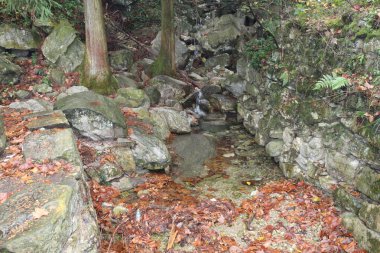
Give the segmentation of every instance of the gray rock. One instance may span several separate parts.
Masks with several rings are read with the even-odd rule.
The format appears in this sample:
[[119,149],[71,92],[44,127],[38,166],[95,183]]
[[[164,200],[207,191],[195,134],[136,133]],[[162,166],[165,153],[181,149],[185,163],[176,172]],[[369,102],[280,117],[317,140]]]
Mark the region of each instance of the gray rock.
[[29,98],[32,96],[31,92],[24,90],[17,90],[19,91],[15,91],[17,92],[15,93],[18,98],[22,100]]
[[37,118],[31,120],[27,125],[27,128],[31,130],[36,130],[42,128],[48,129],[55,128],[66,128],[70,127],[68,120],[66,118],[65,114],[61,111],[54,111],[52,112],[43,113],[39,113],[32,115]]
[[131,178],[126,177],[122,177],[121,179],[113,181],[111,184],[112,184],[112,186],[116,188],[121,192],[127,191],[133,189],[135,186],[132,181]]
[[56,159],[62,159],[67,161],[75,165],[81,166],[81,160],[77,149],[75,137],[71,129],[52,129],[38,132],[34,132],[27,136],[23,145],[23,153],[26,158],[30,158],[34,160],[39,160],[41,161],[47,159],[53,160]]
[[54,68],[50,70],[49,73],[48,77],[50,81],[56,84],[60,85],[64,85],[65,81],[65,75],[63,71],[59,69]]
[[246,91],[246,86],[247,84],[245,80],[237,76],[233,76],[235,75],[228,77],[222,84],[223,87],[230,92],[236,98],[237,98],[243,95]]
[[168,105],[169,107],[169,100],[175,100],[179,101],[185,97],[190,91],[190,86],[184,82],[179,80],[174,79],[168,76],[161,75],[153,78],[149,81],[151,87],[155,87],[160,93],[160,104],[163,105]]
[[33,90],[36,92],[43,94],[48,93],[53,91],[52,87],[49,85],[45,83],[40,83],[42,84],[38,84],[33,87]]
[[185,112],[183,111],[180,112],[176,110],[169,108],[162,108],[156,107],[158,108],[152,108],[150,111],[151,114],[155,114],[164,119],[170,131],[177,134],[190,133],[191,131],[190,121],[189,121]]
[[226,53],[218,55],[217,55],[210,58],[205,62],[205,67],[209,69],[211,69],[217,66],[224,67],[226,67],[230,65],[230,55]]
[[127,173],[130,172],[134,172],[136,168],[136,165],[133,156],[133,154],[130,147],[114,147],[111,149],[111,153],[115,156],[116,160],[115,162],[123,171]]
[[380,173],[377,172],[371,169],[372,168],[364,167],[358,175],[355,180],[355,187],[361,192],[370,198],[378,202],[380,201]]
[[72,72],[82,63],[84,55],[84,45],[77,37],[75,29],[67,22],[62,21],[57,25],[53,31],[45,40],[41,48],[44,55],[50,62],[59,67],[66,72]]
[[362,206],[362,204],[359,198],[355,197],[348,192],[342,188],[338,188],[333,192],[334,202],[335,204],[339,206],[345,210],[358,214],[359,211]]
[[41,182],[27,185],[23,191],[15,193],[0,208],[0,252],[17,252],[21,253],[36,252],[46,253],[51,252],[83,252],[94,253],[98,252],[99,236],[96,219],[96,215],[91,202],[91,198],[83,180],[77,180],[72,176],[67,176],[63,182],[48,184]]
[[362,207],[359,212],[359,218],[365,223],[367,227],[377,232],[380,232],[380,206],[377,204],[364,203]]
[[41,39],[38,34],[28,29],[23,28],[19,28],[12,24],[0,24],[0,46],[7,49],[28,50],[33,50],[38,48],[40,44]]
[[198,40],[204,49],[214,52],[221,50],[220,47],[229,46],[233,46],[236,42],[238,38],[241,34],[241,29],[240,20],[232,15],[225,15],[219,18],[213,19],[206,24],[196,35],[197,40]]
[[2,56],[0,56],[0,84],[13,84],[18,82],[22,71],[21,67],[15,64],[14,64],[6,58]]
[[69,95],[74,95],[72,94],[88,91],[88,88],[83,86],[73,86],[71,87],[65,91],[61,93],[57,96],[57,100],[59,100]]
[[215,133],[218,132],[222,132],[227,130],[230,128],[231,124],[224,120],[210,120],[212,121],[206,120],[200,120],[199,124],[200,128],[204,131]]
[[115,70],[130,70],[133,64],[133,52],[127,49],[121,49],[123,50],[113,51],[109,52],[109,58],[111,67]]
[[134,80],[131,77],[129,73],[117,73],[119,74],[114,74],[114,76],[116,79],[120,88],[124,88],[131,87],[136,88],[138,87],[138,83]]
[[153,131],[155,136],[161,140],[166,140],[170,135],[170,130],[165,118],[160,115],[156,113],[151,113],[150,116],[151,116],[151,120],[153,124]]
[[[175,40],[175,51],[176,57],[175,55],[176,60],[176,64],[178,68],[183,68],[186,66],[187,60],[189,56],[189,51],[185,43],[181,41],[176,37]],[[152,49],[155,55],[158,55],[160,50],[161,44],[161,31],[160,31],[152,42]]]
[[222,90],[220,86],[216,85],[209,84],[211,85],[206,85],[201,88],[202,96],[206,99],[210,98],[212,94],[217,94],[221,93]]
[[201,177],[207,175],[207,171],[205,170],[204,163],[207,160],[215,156],[216,152],[215,143],[209,138],[203,135],[199,134],[192,134],[190,135],[185,135],[176,137],[172,144],[173,149],[177,155],[181,158],[178,168],[173,168],[173,174],[178,177],[182,178],[186,178]]
[[0,115],[0,154],[2,154],[6,147],[6,138],[4,124],[3,119]]
[[211,104],[211,105],[215,110],[223,112],[232,112],[236,111],[236,107],[237,103],[236,99],[232,98],[219,94],[212,94],[209,100]]
[[360,162],[356,159],[355,158],[346,156],[338,152],[332,151],[331,151],[327,153],[326,162],[326,166],[329,171],[334,174],[338,174],[346,181],[353,183],[354,180],[360,168]]
[[116,166],[112,163],[107,162],[101,166],[98,168],[97,168],[95,173],[89,173],[91,178],[97,181],[97,182],[104,183],[109,182],[115,179],[120,178],[124,175],[123,170],[117,166]]
[[157,137],[145,134],[137,130],[134,130],[133,134],[129,136],[132,140],[136,142],[135,146],[132,150],[135,161],[137,166],[145,169],[152,170],[161,170],[166,168],[170,163],[171,158],[167,148],[164,143],[164,142],[157,138]]
[[118,89],[117,94],[117,98],[116,96],[115,100],[118,104],[123,106],[126,107],[136,108],[140,107],[144,107],[149,108],[150,104],[149,97],[145,94],[144,90],[139,89],[131,87],[127,87],[129,88],[122,88]]
[[94,140],[111,139],[125,136],[124,130],[126,127],[125,119],[120,109],[113,100],[104,96],[95,93],[91,91],[86,91],[84,92],[76,93],[65,97],[57,101],[54,105],[55,109],[62,110],[65,114],[71,125],[81,134]]
[[51,111],[53,110],[53,105],[46,101],[38,99],[28,99],[30,100],[19,102],[14,102],[9,105],[9,108],[16,109],[24,109],[29,110],[34,112]]
[[273,157],[277,157],[280,156],[283,150],[284,142],[281,140],[272,140],[274,141],[270,141],[266,146],[265,149],[269,156]]
[[380,234],[373,231],[367,228],[363,222],[355,215],[351,213],[345,213],[341,215],[343,223],[344,226],[347,227],[350,232],[352,232],[355,238],[358,242],[360,247],[365,248],[368,252],[372,253],[376,253],[380,247]]
[[148,97],[149,97],[151,105],[156,105],[160,103],[161,98],[161,94],[157,87],[156,87],[148,86],[150,87],[146,87],[144,90]]

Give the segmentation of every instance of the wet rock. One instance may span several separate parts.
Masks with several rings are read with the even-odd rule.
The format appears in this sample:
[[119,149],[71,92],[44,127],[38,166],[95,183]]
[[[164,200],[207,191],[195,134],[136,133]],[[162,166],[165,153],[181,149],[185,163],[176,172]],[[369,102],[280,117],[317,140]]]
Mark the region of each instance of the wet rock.
[[84,45],[79,39],[76,34],[75,30],[68,22],[62,21],[54,28],[52,33],[46,38],[41,48],[44,55],[52,64],[60,68],[65,72],[71,72],[75,70],[82,62],[84,57]]
[[0,115],[0,154],[2,154],[6,147],[6,140],[5,131],[3,119]]
[[15,64],[14,64],[5,57],[1,56],[0,57],[0,83],[3,84],[13,84],[18,82],[22,71],[21,67]]
[[280,156],[283,150],[284,142],[281,140],[273,140],[266,145],[265,149],[269,156],[273,157],[277,157]]
[[131,87],[127,87],[129,88],[122,88],[118,89],[117,93],[117,97],[115,99],[116,102],[121,105],[125,107],[129,107],[133,108],[142,107],[149,108],[150,104],[149,97],[145,94],[144,90],[139,89]]
[[151,114],[155,114],[164,119],[168,127],[171,132],[179,134],[186,133],[190,133],[191,131],[190,121],[189,121],[187,116],[185,112],[183,111],[179,111],[169,108],[162,108],[156,107],[158,108],[152,108],[150,111]]
[[124,130],[126,127],[125,119],[120,109],[112,99],[95,93],[91,91],[87,91],[83,92],[77,93],[65,97],[57,101],[54,106],[55,108],[64,112],[67,118],[74,129],[78,130],[80,134],[94,140],[112,139],[126,136],[125,135]]
[[355,238],[358,242],[360,247],[362,247],[372,253],[378,252],[378,250],[380,247],[380,234],[373,231],[367,228],[363,222],[355,215],[351,213],[343,213],[345,214],[341,215],[344,226],[347,227],[350,232],[352,232]]
[[[187,60],[189,56],[189,51],[185,43],[181,41],[176,37],[175,40],[175,52],[176,64],[178,68],[183,68],[186,66]],[[158,56],[159,52],[161,45],[161,31],[160,31],[152,42],[152,46],[153,52]]]
[[355,187],[361,192],[370,198],[378,202],[380,201],[380,173],[377,172],[368,167],[364,167],[358,175],[355,180]]
[[71,129],[52,129],[38,132],[34,132],[27,136],[23,145],[23,153],[26,159],[30,158],[34,160],[39,160],[41,161],[47,159],[53,160],[56,159],[62,159],[79,166],[81,165],[80,157],[76,146],[76,142],[75,137]]
[[226,67],[230,65],[230,55],[226,53],[218,55],[217,55],[210,58],[205,62],[205,67],[209,69],[211,69],[217,66],[224,67]]
[[152,170],[161,170],[166,168],[170,163],[171,158],[166,146],[163,141],[154,136],[145,134],[137,130],[134,130],[132,135],[129,136],[137,144],[132,148],[132,152],[137,166],[145,169]]
[[214,120],[210,121],[204,120],[200,120],[199,127],[204,131],[215,133],[218,132],[222,132],[227,130],[230,128],[231,124],[224,120]]
[[70,127],[68,120],[66,118],[65,114],[61,111],[56,111],[44,113],[41,113],[33,115],[36,118],[32,120],[27,124],[27,128],[31,130],[36,130],[42,128],[48,129],[55,128],[66,128]]
[[236,111],[236,106],[237,104],[236,99],[231,98],[220,94],[212,94],[209,100],[211,104],[211,105],[215,110],[223,112],[231,112]]
[[362,207],[359,212],[359,218],[365,223],[367,227],[377,232],[380,232],[380,205],[376,204],[364,203]]
[[151,87],[153,87],[157,89],[160,93],[160,104],[163,105],[168,105],[169,107],[170,100],[174,100],[179,101],[185,97],[190,91],[191,87],[184,82],[179,80],[174,79],[168,76],[160,75],[162,76],[157,76],[150,80],[149,82]]
[[12,24],[0,24],[0,46],[7,49],[28,50],[33,50],[38,49],[41,41],[41,39],[38,34],[28,29],[18,27]]
[[28,99],[30,100],[19,102],[14,102],[9,105],[9,108],[16,109],[24,109],[29,110],[34,112],[51,111],[53,110],[53,105],[46,101],[38,99]]
[[61,93],[57,96],[57,100],[61,99],[69,95],[74,95],[72,94],[88,91],[88,88],[83,86],[73,86],[71,87],[65,91]]
[[215,144],[211,139],[201,134],[192,134],[190,135],[177,136],[173,142],[172,146],[175,152],[181,159],[180,163],[177,168],[173,168],[173,172],[177,177],[184,178],[201,177],[207,174],[207,172],[204,167],[203,164],[206,160],[215,156],[216,155]]
[[127,49],[121,49],[123,50],[113,51],[109,52],[109,58],[111,67],[115,70],[130,70],[131,66],[132,68],[133,60],[133,52]]

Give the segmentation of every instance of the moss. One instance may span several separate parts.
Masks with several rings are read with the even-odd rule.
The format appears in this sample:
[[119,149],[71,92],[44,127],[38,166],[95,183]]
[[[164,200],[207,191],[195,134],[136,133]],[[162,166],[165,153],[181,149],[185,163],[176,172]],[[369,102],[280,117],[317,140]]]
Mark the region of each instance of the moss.
[[101,76],[90,78],[85,76],[82,71],[81,80],[82,85],[100,94],[107,95],[114,93],[117,89],[118,87],[118,83],[115,77],[113,77],[111,73],[107,76]]
[[339,29],[343,28],[344,24],[341,18],[333,18],[335,19],[331,19],[326,21],[326,25],[328,28]]

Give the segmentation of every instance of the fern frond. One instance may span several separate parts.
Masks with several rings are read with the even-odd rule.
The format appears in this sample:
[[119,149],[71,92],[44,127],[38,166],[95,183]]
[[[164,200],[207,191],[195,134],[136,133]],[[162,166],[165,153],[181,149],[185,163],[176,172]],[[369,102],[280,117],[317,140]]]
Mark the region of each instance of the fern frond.
[[336,90],[346,87],[350,84],[349,80],[341,76],[337,76],[334,72],[333,75],[323,75],[323,76],[320,80],[319,79],[315,85],[314,90],[318,90],[327,89]]

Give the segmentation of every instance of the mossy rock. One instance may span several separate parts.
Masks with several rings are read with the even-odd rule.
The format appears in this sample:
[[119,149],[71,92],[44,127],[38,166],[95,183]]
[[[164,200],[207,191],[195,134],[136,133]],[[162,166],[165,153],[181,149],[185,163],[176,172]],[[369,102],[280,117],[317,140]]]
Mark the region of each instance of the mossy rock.
[[361,202],[362,202],[360,199],[355,197],[342,188],[337,188],[337,189],[333,191],[333,195],[335,204],[348,211],[358,214],[359,211],[362,206]]
[[26,50],[34,50],[38,48],[41,42],[41,39],[37,33],[31,30],[17,27],[16,25],[10,24],[0,24],[0,46],[7,49]]
[[365,167],[359,174],[356,178],[355,181],[355,187],[361,192],[367,196],[375,201],[379,202],[380,200],[380,173],[377,172],[368,167]]

